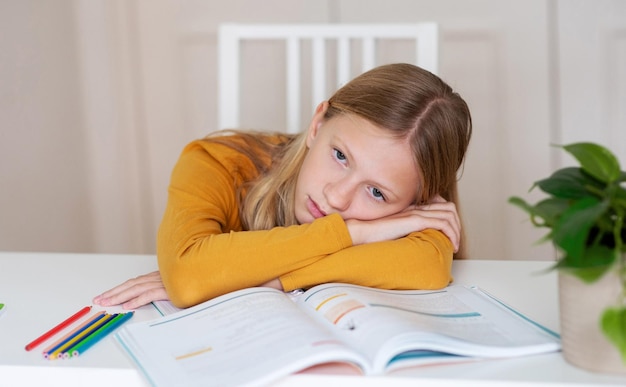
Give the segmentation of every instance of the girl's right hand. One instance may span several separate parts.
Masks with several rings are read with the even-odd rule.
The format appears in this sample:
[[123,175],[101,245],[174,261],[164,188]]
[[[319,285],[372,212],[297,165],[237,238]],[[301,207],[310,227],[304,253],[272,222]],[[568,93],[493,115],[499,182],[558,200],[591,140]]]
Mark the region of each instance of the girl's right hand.
[[400,212],[380,219],[365,221],[351,219],[346,221],[347,226],[355,245],[380,241],[397,239],[414,232],[422,231],[426,229],[435,229],[444,233],[450,240],[456,253],[458,250],[461,237],[461,222],[455,204],[437,196],[431,203],[419,206],[411,206]]
[[165,290],[159,271],[155,271],[129,280],[97,296],[93,299],[93,303],[104,307],[109,306],[120,305],[125,309],[135,309],[141,306],[146,305],[153,301],[162,300],[168,300],[169,298]]

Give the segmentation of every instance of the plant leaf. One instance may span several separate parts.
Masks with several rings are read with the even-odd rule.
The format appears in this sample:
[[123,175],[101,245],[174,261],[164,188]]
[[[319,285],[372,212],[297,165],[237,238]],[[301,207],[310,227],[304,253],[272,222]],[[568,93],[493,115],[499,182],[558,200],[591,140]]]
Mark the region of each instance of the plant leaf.
[[626,204],[626,187],[620,186],[619,185],[615,187],[614,197],[617,199],[622,201],[622,205],[624,205],[625,202]]
[[600,279],[610,268],[609,266],[599,267],[575,268],[565,267],[561,264],[565,261],[561,260],[556,266],[557,269],[567,272],[570,274],[575,276],[585,283],[590,284]]
[[626,306],[609,308],[604,311],[601,317],[601,326],[604,334],[612,344],[616,346],[621,356],[624,365],[626,365]]
[[[508,202],[520,208],[530,215],[533,224],[538,227],[553,227],[560,215],[570,207],[571,201],[567,199],[559,198],[548,198],[541,201],[534,205],[530,204],[520,197],[510,197]],[[536,218],[540,218],[544,221],[540,223]]]
[[577,201],[560,216],[553,228],[553,239],[556,245],[563,249],[568,257],[575,262],[582,260],[589,234],[593,225],[600,216],[607,210],[609,203],[597,199],[592,197],[588,197]]
[[568,167],[556,171],[548,178],[536,182],[535,185],[539,187],[544,192],[560,198],[574,199],[578,199],[583,197],[590,196],[590,192],[586,188],[586,186],[596,186],[599,190],[603,189],[602,185],[588,174],[583,173],[581,168],[575,167]]
[[533,212],[533,206],[528,203],[523,199],[519,197],[515,196],[509,198],[508,202],[520,208],[526,212],[530,214],[534,213]]
[[616,256],[612,248],[600,244],[596,244],[586,248],[583,256],[581,260],[572,259],[567,255],[557,262],[556,268],[564,270],[580,279],[584,282],[591,283],[599,279],[611,268]]
[[599,180],[606,183],[610,183],[619,180],[622,174],[618,160],[613,153],[603,146],[594,143],[584,142],[562,146],[563,148],[578,160],[583,170]]
[[537,216],[542,218],[548,227],[553,227],[564,212],[568,210],[571,205],[571,200],[560,198],[552,198],[552,197],[543,200],[537,203],[534,208],[534,214]]

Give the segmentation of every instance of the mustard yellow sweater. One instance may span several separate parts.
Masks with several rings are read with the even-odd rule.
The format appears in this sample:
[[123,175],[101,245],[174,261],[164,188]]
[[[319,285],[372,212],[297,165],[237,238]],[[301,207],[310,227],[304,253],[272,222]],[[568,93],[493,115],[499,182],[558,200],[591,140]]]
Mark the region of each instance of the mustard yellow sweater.
[[[166,209],[158,232],[157,245],[158,264],[166,290],[172,302],[179,307],[187,307],[228,292],[265,283],[277,277],[286,291],[327,282],[341,282],[390,289],[432,289],[444,287],[450,282],[453,247],[447,237],[439,231],[429,230],[414,233],[396,240],[353,246],[350,235],[342,218],[335,214],[318,219],[311,223],[260,231],[242,231],[238,210],[237,189],[242,183],[257,177],[257,172],[248,157],[224,145],[198,140],[186,146],[172,172]],[[269,155],[260,155],[269,162]]]

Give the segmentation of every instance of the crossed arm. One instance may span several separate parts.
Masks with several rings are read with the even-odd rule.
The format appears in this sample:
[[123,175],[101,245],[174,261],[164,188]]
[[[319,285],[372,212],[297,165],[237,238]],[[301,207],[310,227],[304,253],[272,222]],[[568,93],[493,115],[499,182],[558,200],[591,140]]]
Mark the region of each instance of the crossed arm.
[[[308,252],[304,255],[285,253],[284,247],[277,247],[274,254],[248,242],[240,242],[245,245],[238,254],[240,260],[216,262],[200,266],[209,267],[203,272],[195,272],[193,261],[211,261],[211,256],[220,255],[196,248],[195,257],[173,257],[166,262],[159,256],[160,270],[131,279],[105,292],[94,299],[94,303],[104,306],[121,304],[125,309],[133,309],[156,300],[171,299],[179,306],[189,306],[238,288],[253,286],[267,286],[279,289],[290,290],[300,287],[308,287],[325,282],[346,282],[385,288],[439,288],[448,284],[453,251],[457,249],[460,230],[455,208],[452,203],[439,203],[425,208],[415,208],[391,219],[368,221],[366,225],[350,221],[345,222],[336,215],[317,223],[332,223],[334,228],[344,226],[349,239],[353,239],[350,224],[355,225],[360,238],[365,238],[365,243],[341,246],[340,242],[332,245],[330,254],[310,251],[316,246],[320,247],[328,237],[328,225],[315,228],[309,225],[293,226],[294,229],[307,228],[301,234],[282,229],[274,230],[274,234],[288,233],[287,239],[299,239],[299,251]],[[412,224],[417,229],[405,236],[395,237],[401,228],[401,224]],[[245,232],[221,234],[230,238],[235,235],[256,234],[266,237],[271,231]],[[319,232],[323,238],[308,238],[307,233]],[[213,243],[206,240],[195,242],[200,245],[209,245]],[[247,271],[242,268],[247,256]],[[272,256],[282,258],[278,260],[267,259]],[[375,235],[370,234],[367,230],[376,230]],[[303,242],[312,249],[302,247]],[[237,250],[237,246],[231,245],[231,249]],[[165,273],[166,283],[161,277]]]

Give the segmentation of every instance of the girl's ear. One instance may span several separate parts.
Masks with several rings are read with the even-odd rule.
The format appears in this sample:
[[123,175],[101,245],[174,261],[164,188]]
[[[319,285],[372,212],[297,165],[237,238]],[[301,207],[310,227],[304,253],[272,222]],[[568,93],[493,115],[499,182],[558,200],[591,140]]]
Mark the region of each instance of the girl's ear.
[[320,127],[324,122],[324,117],[328,109],[329,105],[328,101],[324,101],[318,105],[312,119],[308,129],[307,135],[307,139],[306,141],[307,147],[310,147],[313,141],[317,135]]

